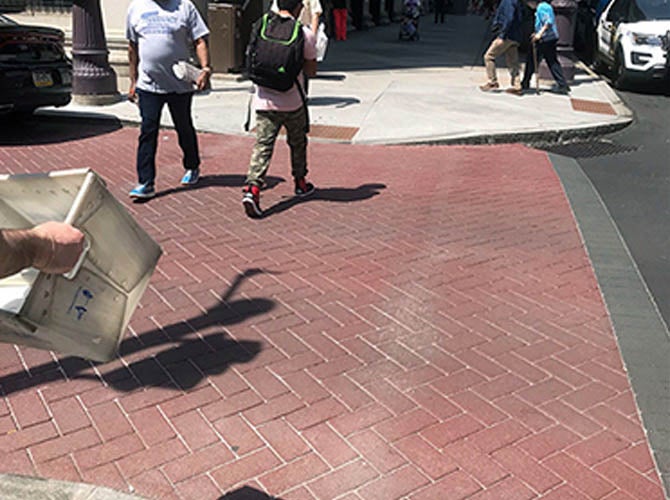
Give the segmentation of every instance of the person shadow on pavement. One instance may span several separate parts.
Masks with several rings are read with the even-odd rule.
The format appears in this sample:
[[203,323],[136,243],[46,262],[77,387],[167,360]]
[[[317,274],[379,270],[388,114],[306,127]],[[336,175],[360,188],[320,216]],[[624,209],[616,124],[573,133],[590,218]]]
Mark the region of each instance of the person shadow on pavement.
[[[55,381],[63,381],[63,370],[69,379],[99,380],[98,371],[106,383],[118,391],[129,392],[142,387],[161,387],[176,390],[188,390],[200,383],[206,376],[223,374],[231,364],[249,363],[262,351],[261,343],[254,341],[236,340],[226,337],[223,327],[245,321],[250,317],[266,313],[275,307],[275,301],[263,298],[247,298],[230,300],[245,279],[267,271],[260,269],[248,269],[238,275],[216,305],[201,314],[161,328],[156,328],[125,339],[120,343],[119,354],[123,359],[104,364],[70,356],[51,363],[30,367],[30,375],[23,371],[6,375],[0,378],[0,386],[5,396],[17,391]],[[145,350],[150,350],[156,353],[148,357]],[[206,335],[200,335],[205,330],[214,331]]]
[[233,491],[226,493],[217,500],[281,500],[281,498],[272,496],[269,495],[252,487],[246,485]]
[[262,219],[288,210],[298,204],[316,201],[336,202],[347,203],[369,199],[380,194],[381,190],[386,188],[385,184],[376,183],[361,185],[355,188],[330,187],[322,188],[317,187],[314,193],[308,197],[292,197],[284,199],[263,211]]
[[336,108],[344,108],[361,102],[360,99],[353,97],[345,97],[323,96],[318,97],[310,97],[308,100],[309,105],[314,106],[332,106]]

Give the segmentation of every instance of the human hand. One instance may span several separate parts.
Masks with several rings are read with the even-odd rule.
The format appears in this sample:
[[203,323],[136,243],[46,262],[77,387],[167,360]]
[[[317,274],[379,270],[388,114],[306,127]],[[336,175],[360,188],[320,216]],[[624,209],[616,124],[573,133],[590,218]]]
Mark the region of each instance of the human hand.
[[132,82],[131,81],[130,86],[128,92],[128,99],[130,102],[137,103],[136,83]]
[[210,76],[212,72],[211,68],[205,67],[200,73],[196,82],[196,86],[199,91],[205,90],[209,86]]
[[531,35],[531,40],[533,43],[537,42],[541,39],[541,35],[539,33],[535,33]]
[[34,244],[34,256],[32,266],[43,272],[57,274],[68,272],[75,266],[84,248],[85,237],[82,232],[68,224],[57,222],[48,222],[35,227],[30,231]]

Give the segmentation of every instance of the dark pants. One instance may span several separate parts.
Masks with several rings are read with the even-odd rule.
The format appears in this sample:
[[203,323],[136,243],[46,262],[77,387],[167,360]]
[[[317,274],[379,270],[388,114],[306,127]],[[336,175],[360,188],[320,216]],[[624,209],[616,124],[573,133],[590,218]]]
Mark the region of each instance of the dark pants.
[[[544,42],[540,41],[535,43],[537,55],[537,61],[539,65],[543,58],[546,60],[550,71],[558,86],[561,87],[567,87],[567,83],[563,74],[561,65],[558,61],[556,48],[557,40]],[[535,70],[532,45],[528,50],[524,74],[521,84],[523,88],[529,88],[531,78]]]
[[380,25],[380,18],[381,0],[369,0],[369,11],[372,21],[376,25]]
[[357,30],[363,30],[363,14],[364,16],[363,7],[363,0],[351,0],[350,4],[351,8],[352,23]]
[[438,17],[440,23],[444,23],[446,7],[446,0],[435,0],[435,7],[434,22],[438,24]]
[[394,22],[395,18],[394,5],[394,0],[385,0],[385,8],[390,22]]
[[183,153],[183,165],[185,169],[194,169],[199,167],[200,161],[197,138],[191,117],[192,93],[182,93],[158,94],[137,89],[141,119],[141,128],[137,156],[137,171],[140,184],[149,183],[153,184],[156,176],[156,166],[155,161],[161,114],[164,105],[167,104],[178,136],[178,141]]

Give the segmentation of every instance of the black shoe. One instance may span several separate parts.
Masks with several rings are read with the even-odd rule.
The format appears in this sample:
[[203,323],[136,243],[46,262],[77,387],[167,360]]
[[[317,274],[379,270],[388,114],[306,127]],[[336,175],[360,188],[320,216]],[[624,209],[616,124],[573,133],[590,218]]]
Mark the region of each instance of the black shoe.
[[299,197],[305,197],[310,195],[314,193],[315,189],[314,185],[306,181],[304,177],[299,179],[295,179],[295,195]]
[[253,218],[257,218],[261,217],[263,213],[260,206],[260,189],[256,186],[247,186],[244,191],[242,202],[246,213],[249,217]]

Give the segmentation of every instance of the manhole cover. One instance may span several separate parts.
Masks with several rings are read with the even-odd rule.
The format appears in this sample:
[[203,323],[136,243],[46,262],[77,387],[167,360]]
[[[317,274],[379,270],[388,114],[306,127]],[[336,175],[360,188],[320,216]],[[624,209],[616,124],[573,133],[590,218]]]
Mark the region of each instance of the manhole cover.
[[537,146],[537,148],[552,153],[564,156],[576,158],[587,158],[610,155],[623,154],[633,152],[637,150],[638,146],[630,146],[618,144],[604,140],[594,140],[590,141],[580,141],[567,143],[542,146]]

